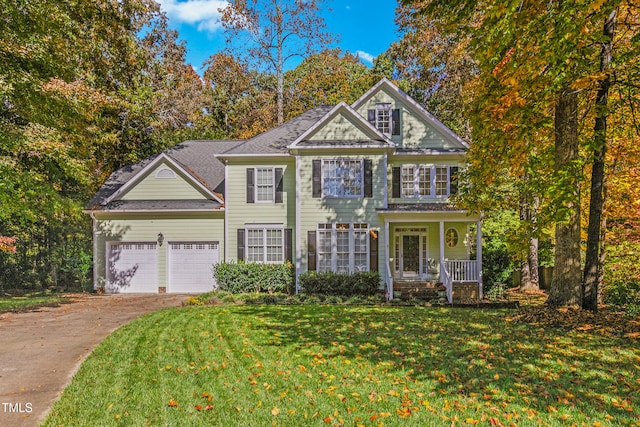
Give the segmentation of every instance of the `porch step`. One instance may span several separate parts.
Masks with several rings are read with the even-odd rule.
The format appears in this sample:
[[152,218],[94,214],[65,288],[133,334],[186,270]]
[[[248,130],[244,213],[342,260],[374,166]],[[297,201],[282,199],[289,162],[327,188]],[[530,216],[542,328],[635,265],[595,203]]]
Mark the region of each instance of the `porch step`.
[[416,281],[394,281],[394,292],[399,291],[401,300],[417,299],[427,301],[433,300],[439,298],[437,289],[442,283],[438,282]]

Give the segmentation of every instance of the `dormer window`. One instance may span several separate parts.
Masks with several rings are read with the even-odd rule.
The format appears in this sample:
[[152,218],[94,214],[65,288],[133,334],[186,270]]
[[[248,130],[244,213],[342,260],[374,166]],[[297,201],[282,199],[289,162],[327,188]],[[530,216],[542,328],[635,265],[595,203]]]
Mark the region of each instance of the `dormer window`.
[[400,135],[400,109],[392,109],[392,103],[377,103],[374,109],[368,110],[368,121],[381,132],[386,135]]

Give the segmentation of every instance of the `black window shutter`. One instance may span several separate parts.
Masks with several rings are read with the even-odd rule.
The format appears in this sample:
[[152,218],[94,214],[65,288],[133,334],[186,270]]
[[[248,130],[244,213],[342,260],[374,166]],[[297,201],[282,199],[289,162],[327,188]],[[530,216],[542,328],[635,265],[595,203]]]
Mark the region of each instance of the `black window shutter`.
[[449,170],[450,190],[450,194],[457,194],[458,190],[458,172],[459,168],[457,167],[450,167]]
[[284,232],[284,259],[287,261],[293,261],[292,252],[292,229],[285,229]]
[[312,187],[312,198],[320,198],[322,193],[321,168],[321,160],[313,160],[312,165],[312,180],[313,178]]
[[399,167],[393,167],[392,170],[392,197],[395,198],[400,198],[401,194],[400,195],[401,175],[401,168]]
[[372,159],[364,159],[364,197],[373,197],[372,172]]
[[376,124],[376,110],[374,109],[369,109],[368,112],[368,120],[374,127]]
[[255,183],[254,177],[255,169],[253,168],[246,168],[246,199],[247,203],[254,203],[255,189],[254,191]]
[[377,272],[378,271],[378,232],[372,230],[369,234],[370,238],[369,247],[370,253],[369,270]]
[[282,203],[283,201],[283,169],[281,168],[276,168],[275,171],[275,182],[276,186],[275,193],[275,203]]
[[308,231],[307,239],[308,265],[308,271],[316,271],[316,231]]
[[392,134],[395,135],[400,135],[400,109],[393,109],[392,112]]
[[237,260],[239,261],[243,261],[245,257],[245,230],[243,229],[237,229]]

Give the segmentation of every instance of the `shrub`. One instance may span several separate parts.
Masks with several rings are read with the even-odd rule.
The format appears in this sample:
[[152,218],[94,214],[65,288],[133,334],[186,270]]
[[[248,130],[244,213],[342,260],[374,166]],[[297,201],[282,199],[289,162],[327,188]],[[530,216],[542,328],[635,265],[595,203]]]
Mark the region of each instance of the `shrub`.
[[640,248],[640,222],[628,222],[626,223],[613,225],[608,231],[605,267],[604,272],[604,281],[603,285],[604,301],[611,304],[633,306],[640,306],[640,265],[637,261]]
[[332,272],[308,272],[300,275],[299,280],[303,292],[310,295],[325,295],[350,297],[355,295],[364,296],[374,295],[379,292],[380,286],[380,275],[376,272],[359,272],[352,274],[340,274]]
[[245,263],[241,261],[237,263],[233,262],[217,263],[213,268],[213,276],[216,280],[219,290],[235,293],[262,292],[271,293],[289,291],[293,289],[294,277],[291,263],[277,264]]

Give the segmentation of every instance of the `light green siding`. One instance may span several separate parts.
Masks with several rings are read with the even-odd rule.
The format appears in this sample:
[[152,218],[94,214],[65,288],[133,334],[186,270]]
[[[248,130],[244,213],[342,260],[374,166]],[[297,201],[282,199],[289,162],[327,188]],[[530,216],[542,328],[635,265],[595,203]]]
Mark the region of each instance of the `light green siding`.
[[[375,209],[384,207],[384,193],[386,174],[384,166],[385,153],[374,154],[332,155],[315,155],[311,154],[298,156],[300,164],[300,208],[301,255],[300,264],[302,273],[307,271],[307,239],[308,231],[316,231],[319,223],[339,222],[358,223],[368,223],[370,229],[378,231],[378,264],[382,269],[385,265],[384,254],[384,235],[380,217]],[[369,198],[312,198],[312,160],[337,159],[335,158],[361,160],[368,159],[372,161],[372,175],[373,197]],[[381,270],[381,277],[386,273]]]
[[325,123],[310,136],[307,140],[316,141],[352,140],[370,140],[371,136],[363,129],[363,125],[356,120],[339,113],[338,115]]
[[149,214],[97,214],[96,239],[96,257],[93,267],[97,269],[96,286],[104,285],[106,278],[106,250],[108,242],[156,242],[158,234],[163,233],[164,241],[162,245],[158,245],[158,287],[167,287],[167,246],[172,242],[191,242],[218,241],[220,245],[220,261],[224,261],[224,212],[216,213],[170,214],[163,213]]
[[391,103],[393,109],[400,109],[400,118],[401,134],[390,136],[394,143],[400,148],[429,148],[433,149],[440,148],[458,148],[460,146],[450,141],[439,131],[428,123],[419,115],[402,100],[396,97],[384,90],[380,90],[372,95],[367,101],[360,105],[357,111],[361,115],[367,119],[367,109],[374,109],[377,103]]
[[455,166],[461,168],[464,166],[462,155],[454,156],[446,156],[421,155],[417,156],[405,156],[399,157],[391,156],[389,161],[388,174],[387,176],[389,189],[389,203],[397,204],[408,203],[423,203],[448,202],[448,197],[442,196],[437,196],[417,198],[394,198],[391,190],[392,186],[392,172],[394,167],[401,167],[405,165],[436,166]]
[[[257,157],[250,160],[239,160],[235,159],[227,164],[226,194],[225,203],[228,241],[227,242],[227,255],[229,260],[236,260],[238,247],[237,236],[237,230],[245,228],[246,224],[282,224],[285,229],[292,229],[293,243],[295,247],[295,165],[293,157],[263,158]],[[247,203],[247,168],[261,168],[260,167],[283,168],[283,203],[265,202]]]
[[[173,169],[167,163],[162,163],[150,171],[145,177],[122,196],[121,200],[181,200],[204,199],[208,198],[203,193],[194,187],[192,183]],[[174,172],[174,178],[161,178],[157,177],[159,171],[168,170]]]

